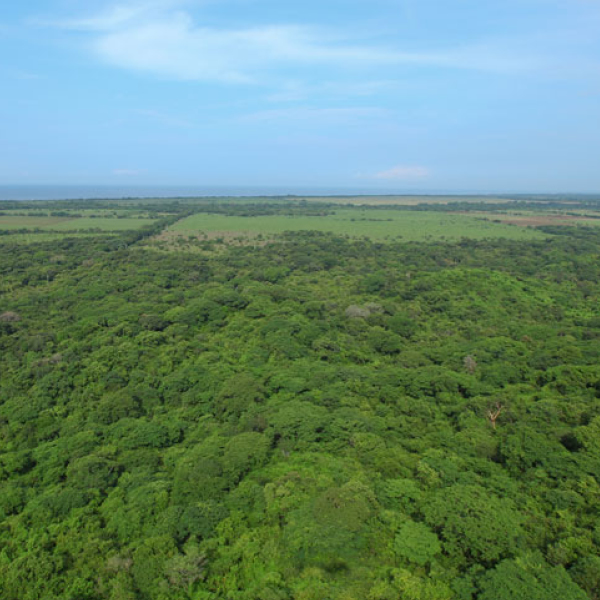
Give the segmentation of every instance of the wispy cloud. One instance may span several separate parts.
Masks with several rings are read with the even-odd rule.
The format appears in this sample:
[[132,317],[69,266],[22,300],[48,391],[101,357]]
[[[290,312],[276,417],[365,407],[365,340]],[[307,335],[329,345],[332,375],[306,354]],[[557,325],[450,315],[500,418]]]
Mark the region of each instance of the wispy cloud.
[[77,30],[102,31],[111,31],[126,25],[140,18],[148,15],[149,11],[149,5],[122,5],[113,7],[106,11],[89,17],[76,18],[59,21],[47,21],[46,24],[56,26],[61,28]]
[[374,179],[395,181],[419,180],[427,178],[430,176],[431,172],[427,167],[414,165],[399,165],[377,173],[373,176]]
[[534,67],[535,60],[513,54],[508,47],[480,44],[442,50],[408,51],[393,47],[360,44],[330,31],[298,25],[270,25],[233,29],[209,27],[196,23],[190,14],[179,7],[176,1],[163,1],[117,5],[102,13],[83,18],[66,20],[51,25],[90,34],[89,48],[104,62],[123,68],[148,72],[177,79],[239,83],[262,82],[266,72],[294,66],[319,66],[349,70],[377,67],[388,68],[404,66],[479,70],[497,72],[512,72]]

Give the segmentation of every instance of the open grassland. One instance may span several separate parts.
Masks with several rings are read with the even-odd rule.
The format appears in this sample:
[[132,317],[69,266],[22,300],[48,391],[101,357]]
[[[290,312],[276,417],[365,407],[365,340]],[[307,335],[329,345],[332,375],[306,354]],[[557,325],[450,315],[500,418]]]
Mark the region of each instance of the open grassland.
[[44,217],[64,217],[68,218],[73,217],[92,217],[115,218],[152,218],[153,216],[148,211],[131,208],[126,208],[122,209],[116,208],[68,208],[53,206],[49,207],[46,202],[46,206],[42,206],[35,208],[24,208],[0,209],[0,217],[5,216]]
[[[9,235],[0,235],[0,247],[16,244],[21,245],[55,241],[70,238],[91,238],[98,234],[90,233],[80,233],[76,232],[62,233],[29,232],[31,233],[17,233]],[[104,232],[104,235],[112,236],[117,234],[109,232]]]
[[301,197],[296,199],[302,200],[303,199],[309,202],[323,202],[344,205],[385,206],[399,205],[402,206],[415,206],[425,204],[442,204],[444,205],[454,203],[482,203],[489,204],[513,202],[514,200],[508,198],[497,196],[453,196],[433,195],[431,196],[409,195],[358,196],[328,196]]
[[125,206],[134,206],[143,202],[144,205],[178,202],[184,204],[225,204],[234,203],[239,205],[263,203],[274,204],[296,204],[300,202],[363,206],[391,206],[395,205],[412,206],[424,204],[477,203],[481,204],[512,203],[514,199],[500,196],[474,195],[473,196],[429,195],[342,195],[328,196],[320,195],[316,196],[302,195],[280,195],[268,196],[214,196],[174,198],[151,198],[124,200],[119,203]]
[[505,224],[526,227],[555,226],[575,226],[579,225],[592,226],[600,226],[600,213],[593,211],[575,211],[567,213],[558,211],[510,211],[506,212],[480,212],[464,213],[478,218]]
[[69,217],[34,216],[8,215],[0,215],[0,231],[38,230],[45,231],[66,231],[70,232],[94,230],[107,231],[118,231],[135,230],[153,222],[153,219],[126,218],[82,217],[73,218]]
[[103,231],[117,231],[136,230],[146,225],[150,224],[155,221],[151,219],[123,218],[88,218],[84,217],[82,218],[73,219],[63,223],[56,227],[57,230],[66,231],[72,231],[92,229],[99,229]]
[[68,218],[62,217],[37,216],[33,217],[29,216],[13,215],[2,215],[0,218],[0,230],[5,231],[10,231],[26,229],[29,230],[39,229],[44,230],[52,229],[64,222],[69,220]]
[[393,240],[414,241],[443,240],[498,238],[526,240],[547,237],[542,232],[470,217],[472,216],[436,212],[354,209],[338,210],[328,216],[293,216],[281,215],[249,217],[232,216],[213,214],[195,214],[178,222],[169,228],[169,232],[179,232],[183,235],[202,232],[214,239],[215,235],[232,236],[230,235],[254,237],[259,233],[268,236],[280,234],[287,231],[302,231],[313,230],[355,237],[368,237],[378,241]]

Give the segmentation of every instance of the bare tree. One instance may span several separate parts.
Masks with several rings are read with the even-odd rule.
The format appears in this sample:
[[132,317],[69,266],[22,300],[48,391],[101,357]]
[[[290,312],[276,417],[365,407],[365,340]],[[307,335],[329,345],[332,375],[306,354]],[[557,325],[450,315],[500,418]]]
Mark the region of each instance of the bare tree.
[[17,322],[21,320],[21,318],[19,314],[15,312],[9,311],[7,311],[0,314],[0,322],[4,322],[9,323]]
[[469,374],[473,374],[475,371],[477,367],[477,363],[474,358],[470,355],[469,355],[464,358],[463,363],[465,368]]
[[496,402],[494,406],[489,409],[488,408],[487,417],[491,424],[494,429],[496,429],[496,422],[502,411],[504,407],[500,402]]

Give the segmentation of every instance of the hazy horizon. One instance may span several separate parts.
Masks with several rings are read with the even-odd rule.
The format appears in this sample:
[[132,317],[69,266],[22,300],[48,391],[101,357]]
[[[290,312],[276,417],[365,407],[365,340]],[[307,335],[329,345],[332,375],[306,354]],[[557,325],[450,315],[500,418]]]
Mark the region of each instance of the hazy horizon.
[[332,187],[314,188],[298,186],[244,186],[158,185],[116,185],[106,184],[86,185],[54,184],[50,185],[38,184],[0,184],[0,201],[89,200],[140,198],[163,198],[226,197],[274,197],[281,196],[300,197],[304,196],[311,197],[368,196],[445,197],[476,197],[483,196],[496,197],[541,196],[585,196],[600,201],[600,193],[590,192],[539,192],[464,190],[378,190],[360,188],[352,188]]

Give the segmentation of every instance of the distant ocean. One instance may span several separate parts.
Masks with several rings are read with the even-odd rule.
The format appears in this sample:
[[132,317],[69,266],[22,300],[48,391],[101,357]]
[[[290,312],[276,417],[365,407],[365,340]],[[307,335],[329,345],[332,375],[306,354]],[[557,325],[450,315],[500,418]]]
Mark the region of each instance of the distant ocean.
[[196,197],[229,196],[314,196],[325,195],[329,196],[342,195],[383,195],[419,193],[423,192],[398,191],[349,188],[314,188],[274,187],[181,186],[117,186],[101,185],[97,186],[85,185],[62,186],[58,185],[0,185],[0,200],[54,200],[143,198],[173,198]]

